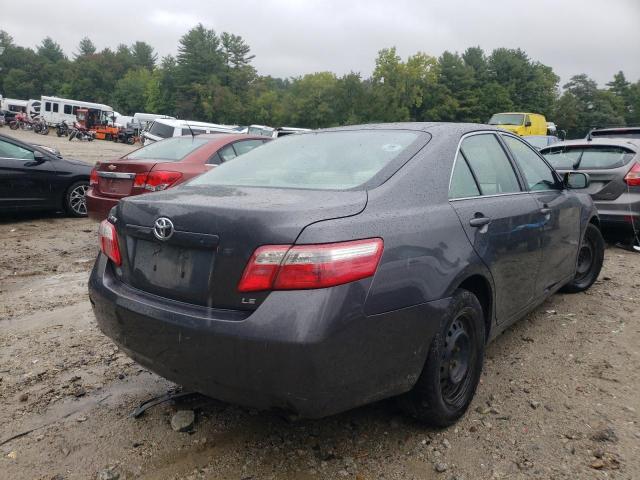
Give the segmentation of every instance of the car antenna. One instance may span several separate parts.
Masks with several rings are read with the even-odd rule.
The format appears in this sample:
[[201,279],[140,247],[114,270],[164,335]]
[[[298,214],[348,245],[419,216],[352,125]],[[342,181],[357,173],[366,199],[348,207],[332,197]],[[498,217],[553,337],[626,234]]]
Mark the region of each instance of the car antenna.
[[187,125],[192,136],[192,139],[195,139],[195,134],[192,129],[189,123],[187,123]]

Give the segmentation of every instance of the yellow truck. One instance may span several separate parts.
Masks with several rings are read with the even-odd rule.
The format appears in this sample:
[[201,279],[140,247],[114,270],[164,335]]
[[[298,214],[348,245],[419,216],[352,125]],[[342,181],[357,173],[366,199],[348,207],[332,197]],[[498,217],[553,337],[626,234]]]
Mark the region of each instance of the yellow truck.
[[503,113],[497,113],[492,116],[488,123],[504,129],[521,136],[530,135],[547,135],[547,123],[545,117],[541,114],[518,112],[507,112]]

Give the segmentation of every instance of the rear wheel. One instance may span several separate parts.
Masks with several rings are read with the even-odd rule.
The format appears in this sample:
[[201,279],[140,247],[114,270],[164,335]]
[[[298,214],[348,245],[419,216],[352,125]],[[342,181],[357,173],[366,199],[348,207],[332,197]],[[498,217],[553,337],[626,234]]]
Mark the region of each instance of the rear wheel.
[[472,400],[481,374],[483,361],[485,340],[484,318],[482,308],[475,295],[465,290],[456,290],[440,330],[433,339],[422,373],[413,389],[399,399],[400,407],[405,411],[425,424],[437,427],[445,427],[454,423],[464,414]]
[[567,293],[575,293],[584,291],[590,288],[597,279],[602,267],[604,256],[604,241],[601,233],[596,225],[589,223],[584,234],[578,254],[578,257],[575,276],[573,280],[563,287],[561,290]]
[[66,193],[65,200],[65,209],[69,215],[76,217],[83,217],[87,215],[86,198],[86,193],[89,188],[89,182],[84,180],[76,182],[70,186]]
[[17,130],[19,127],[19,122],[17,121],[11,121],[9,124],[9,128],[12,130]]

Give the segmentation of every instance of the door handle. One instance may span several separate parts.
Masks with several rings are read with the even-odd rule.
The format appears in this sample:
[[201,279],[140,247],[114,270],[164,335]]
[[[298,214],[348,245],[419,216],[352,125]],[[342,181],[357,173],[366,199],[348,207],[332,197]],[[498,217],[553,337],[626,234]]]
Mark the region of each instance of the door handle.
[[481,216],[479,217],[475,217],[471,219],[469,223],[471,227],[479,228],[489,224],[492,220],[488,217],[485,217]]
[[545,204],[544,204],[542,208],[540,210],[541,213],[545,215],[550,214],[552,211],[552,209],[547,206],[549,205]]

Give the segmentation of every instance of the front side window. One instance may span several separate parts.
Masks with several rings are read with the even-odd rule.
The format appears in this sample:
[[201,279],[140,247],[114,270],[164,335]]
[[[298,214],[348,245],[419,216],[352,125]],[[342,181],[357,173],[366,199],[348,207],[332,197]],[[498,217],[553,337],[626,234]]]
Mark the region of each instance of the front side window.
[[45,111],[50,112],[51,110],[51,102],[45,102]]
[[5,158],[17,159],[24,160],[34,160],[34,156],[33,152],[17,145],[7,142],[0,140],[0,157]]
[[59,105],[58,103],[54,103],[52,104],[53,110],[53,112],[57,113],[59,110]]
[[150,160],[175,161],[180,161],[195,150],[209,142],[210,139],[186,137],[174,137],[164,140],[152,143],[135,151],[124,157],[128,160],[139,160],[143,161]]
[[222,165],[193,180],[191,185],[219,185],[338,190],[356,188],[370,180],[391,162],[416,145],[422,133],[403,130],[353,130],[351,131],[319,132],[297,135],[291,135],[256,148],[230,162],[226,162],[223,151],[219,152],[225,161]]
[[604,169],[609,169],[621,167],[627,164],[636,155],[631,151],[622,147],[601,145],[579,146],[565,146],[551,147],[542,151],[545,157],[554,168],[561,170]]
[[461,150],[476,178],[482,195],[490,195],[512,193],[521,191],[517,177],[509,160],[494,134],[471,135],[464,139],[461,145]]
[[458,153],[453,170],[449,191],[449,198],[451,199],[472,197],[481,195],[479,189],[464,156],[460,153]]
[[234,148],[237,154],[238,155],[242,155],[259,146],[263,144],[263,140],[248,140],[244,141],[241,141],[234,144]]
[[503,135],[502,137],[507,145],[523,174],[529,190],[534,191],[555,189],[559,187],[552,171],[549,167],[538,155],[532,148],[523,141],[511,136]]
[[72,114],[72,106],[70,105],[65,104],[64,107],[64,114]]

